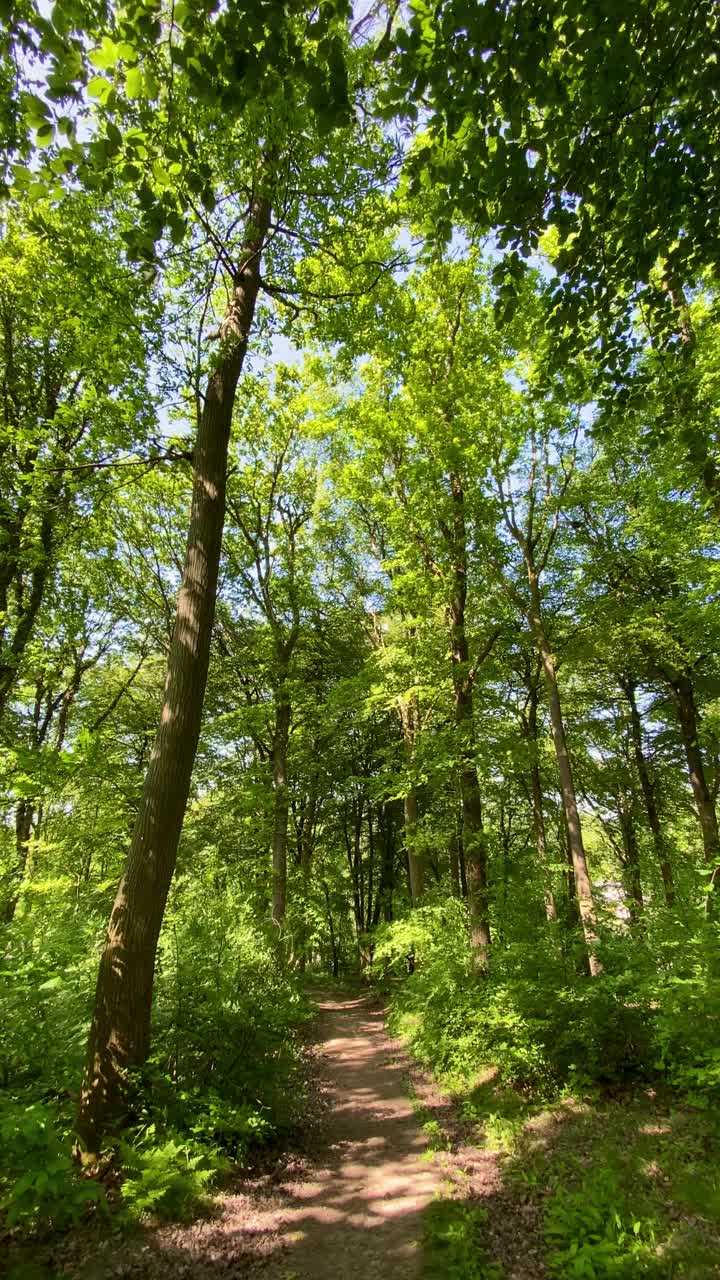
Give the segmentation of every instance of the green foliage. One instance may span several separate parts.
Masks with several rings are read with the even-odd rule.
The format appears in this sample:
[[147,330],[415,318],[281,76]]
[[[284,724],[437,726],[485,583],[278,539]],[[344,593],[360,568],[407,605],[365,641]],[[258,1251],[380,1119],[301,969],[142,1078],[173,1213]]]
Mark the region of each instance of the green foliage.
[[504,1272],[500,1265],[489,1261],[483,1243],[484,1228],[488,1217],[487,1210],[477,1204],[468,1204],[452,1199],[438,1199],[429,1206],[425,1214],[423,1243],[424,1249],[423,1274],[426,1280],[502,1280]]
[[159,1138],[148,1128],[140,1145],[120,1144],[123,1175],[121,1192],[123,1205],[130,1219],[142,1219],[149,1216],[161,1219],[190,1220],[209,1204],[209,1191],[225,1163],[219,1155],[206,1145],[178,1135],[166,1134]]
[[[654,1020],[657,1065],[671,1083],[692,1096],[694,1103],[702,1105],[716,1105],[720,1095],[720,1043],[718,1032],[720,1025],[720,981],[704,968],[699,966],[693,974],[669,974],[654,995],[657,1003]],[[707,958],[714,964],[714,955]]]
[[[689,1094],[697,1106],[713,1106],[718,1096],[718,981],[713,975],[714,936],[685,937],[682,947],[669,946],[673,964],[651,973],[645,964],[636,964],[632,940],[615,941],[606,953],[606,972],[591,982],[583,973],[569,973],[561,955],[547,951],[541,968],[531,943],[497,959],[490,977],[479,979],[468,972],[464,917],[457,904],[421,908],[381,931],[374,955],[378,974],[393,964],[398,972],[410,947],[415,951],[415,971],[391,996],[391,1024],[420,1059],[452,1084],[465,1089],[482,1073],[490,1071],[497,1085],[507,1085],[550,1098],[563,1088],[617,1085],[637,1079],[661,1079]],[[497,1145],[506,1146],[516,1128],[516,1117],[501,1116],[489,1125]]]
[[105,1205],[105,1192],[101,1185],[91,1179],[82,1176],[72,1156],[70,1139],[66,1129],[62,1132],[55,1108],[48,1105],[3,1099],[0,1105],[0,1187],[2,1191],[0,1207],[8,1227],[20,1226],[26,1230],[44,1226],[60,1229],[79,1222],[91,1205]]
[[[76,1088],[87,1036],[88,1009],[94,982],[95,958],[85,931],[71,928],[67,915],[48,912],[47,903],[67,891],[67,880],[36,882],[32,896],[33,909],[16,921],[12,930],[5,930],[2,952],[2,982],[0,986],[0,1009],[4,1030],[0,1051],[0,1068],[6,1086],[30,1087],[38,1096],[47,1089],[56,1092]],[[45,924],[42,931],[37,930],[37,914],[44,912]]]
[[629,1217],[617,1184],[611,1174],[604,1173],[585,1184],[581,1192],[570,1192],[565,1188],[555,1191],[548,1203],[545,1218],[545,1234],[550,1246],[549,1262],[552,1273],[567,1280],[630,1280],[636,1276],[661,1276],[668,1273],[657,1258],[654,1226],[650,1219]]
[[504,1165],[508,1181],[527,1197],[543,1219],[550,1271],[552,1275],[606,1280],[610,1277],[650,1276],[657,1280],[680,1276],[701,1280],[714,1272],[720,1216],[717,1168],[719,1130],[715,1118],[678,1103],[678,1099],[652,1090],[566,1100],[535,1113],[518,1135]]
[[[175,884],[160,945],[160,963],[156,990],[154,1051],[151,1065],[156,1069],[151,1092],[152,1102],[175,1124],[175,1107],[187,1108],[192,1132],[201,1095],[209,1098],[203,1125],[211,1127],[213,1108],[227,1107],[224,1117],[217,1110],[217,1118],[231,1145],[236,1135],[241,1151],[250,1132],[250,1116],[254,1114],[257,1137],[264,1137],[269,1129],[292,1125],[302,1093],[295,1078],[298,1059],[297,1029],[310,1011],[297,981],[286,971],[268,932],[260,926],[236,885],[219,886],[220,870],[210,853],[203,867],[191,877],[181,874]],[[252,1101],[249,1114],[242,1110]]]

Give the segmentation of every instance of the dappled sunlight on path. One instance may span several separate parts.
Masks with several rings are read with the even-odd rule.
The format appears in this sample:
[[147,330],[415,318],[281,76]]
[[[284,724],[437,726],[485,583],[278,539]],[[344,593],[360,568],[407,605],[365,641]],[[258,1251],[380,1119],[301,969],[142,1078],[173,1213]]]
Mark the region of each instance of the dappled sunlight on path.
[[246,1187],[241,1194],[225,1197],[219,1217],[185,1230],[161,1230],[154,1245],[165,1253],[169,1274],[228,1276],[262,1275],[270,1280],[338,1280],[357,1276],[367,1280],[410,1280],[419,1275],[423,1212],[442,1185],[442,1161],[423,1159],[427,1144],[408,1097],[402,1056],[385,1031],[383,1013],[364,998],[327,995],[319,997],[316,1030],[327,1110],[321,1141],[310,1166],[275,1179],[271,1188]]

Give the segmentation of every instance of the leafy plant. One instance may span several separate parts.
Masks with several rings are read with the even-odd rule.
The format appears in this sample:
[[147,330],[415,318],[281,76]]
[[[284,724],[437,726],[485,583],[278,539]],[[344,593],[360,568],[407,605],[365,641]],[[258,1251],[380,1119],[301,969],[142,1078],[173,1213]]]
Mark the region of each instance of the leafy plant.
[[123,1168],[122,1200],[129,1217],[137,1219],[153,1216],[164,1219],[188,1220],[209,1204],[209,1191],[225,1163],[218,1153],[201,1143],[178,1136],[168,1136],[156,1143],[153,1134],[147,1134],[143,1145],[119,1144]]
[[489,1260],[483,1246],[483,1230],[487,1221],[487,1212],[480,1205],[463,1203],[452,1199],[441,1199],[432,1203],[426,1211],[424,1229],[424,1277],[428,1280],[502,1280],[503,1267]]
[[570,1192],[565,1187],[555,1191],[548,1204],[545,1219],[545,1235],[551,1247],[549,1261],[553,1274],[568,1280],[631,1280],[636,1276],[659,1276],[661,1272],[655,1249],[655,1229],[652,1219],[630,1216],[617,1184],[609,1173],[601,1173],[579,1192]]
[[69,1136],[61,1134],[49,1107],[36,1103],[27,1106],[5,1102],[0,1113],[0,1141],[2,1145],[2,1165],[0,1173],[4,1190],[0,1204],[8,1226],[22,1226],[25,1230],[47,1224],[56,1229],[78,1223],[90,1206],[105,1206],[105,1191],[99,1183],[81,1175],[72,1157]]

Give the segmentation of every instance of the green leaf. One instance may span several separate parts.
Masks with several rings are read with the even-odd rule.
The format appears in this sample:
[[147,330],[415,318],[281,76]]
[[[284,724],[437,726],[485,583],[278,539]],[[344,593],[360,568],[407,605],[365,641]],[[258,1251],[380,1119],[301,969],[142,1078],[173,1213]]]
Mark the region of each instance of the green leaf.
[[138,67],[132,67],[127,71],[125,82],[125,87],[128,98],[132,99],[136,99],[143,96],[144,88],[144,78],[142,70]]
[[92,50],[89,55],[89,60],[92,65],[102,70],[107,70],[116,66],[120,58],[120,53],[117,45],[108,37],[104,37],[99,48]]
[[96,76],[91,78],[88,83],[87,90],[90,96],[97,99],[104,104],[111,91],[112,87],[111,83],[105,78],[100,76]]

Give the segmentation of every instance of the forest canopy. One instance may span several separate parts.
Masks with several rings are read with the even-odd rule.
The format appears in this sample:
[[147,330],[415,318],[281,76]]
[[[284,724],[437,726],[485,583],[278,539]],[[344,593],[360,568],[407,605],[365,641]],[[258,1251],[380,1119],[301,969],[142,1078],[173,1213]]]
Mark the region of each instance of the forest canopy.
[[[475,0],[379,4],[65,0],[0,4],[0,860],[2,1209],[13,1232],[63,1228],[101,1212],[116,1168],[125,1214],[188,1208],[223,1164],[292,1129],[307,976],[375,982],[390,991],[391,1023],[429,1067],[459,1081],[490,1065],[503,1089],[552,1100],[568,1089],[654,1086],[708,1116],[720,1089],[720,828],[720,625],[718,563],[720,503],[720,128],[718,7],[707,0]],[[560,1246],[553,1275],[715,1275],[712,1269],[652,1271],[644,1227],[629,1244],[617,1231],[613,1246],[626,1270],[575,1270]]]

